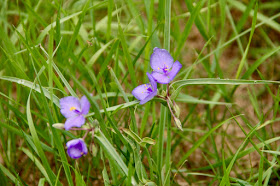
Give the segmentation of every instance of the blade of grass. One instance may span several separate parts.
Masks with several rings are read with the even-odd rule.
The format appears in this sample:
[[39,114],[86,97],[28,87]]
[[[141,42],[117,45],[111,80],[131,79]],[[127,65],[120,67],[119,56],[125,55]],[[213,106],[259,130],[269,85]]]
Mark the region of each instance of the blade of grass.
[[126,63],[127,63],[129,75],[130,75],[133,87],[136,87],[137,83],[136,85],[136,79],[134,67],[133,67],[134,65],[131,59],[130,53],[129,53],[126,41],[124,35],[122,27],[121,28],[119,17],[118,20],[118,31],[119,39],[120,39],[124,54]]
[[[43,40],[47,34],[51,29],[56,27],[56,21],[52,23],[47,26],[41,33],[38,37],[36,43],[42,43]],[[78,16],[83,13],[83,11],[79,11],[61,19],[60,20],[60,24],[64,23],[64,22],[68,21],[73,18],[77,16]],[[88,8],[86,11],[91,10],[89,9],[93,9],[103,5],[107,3],[107,0],[105,0],[103,1],[98,3],[93,6]]]
[[[170,179],[171,159],[171,140],[172,142],[171,133],[171,118],[170,120],[171,115],[168,112],[167,108],[162,105],[161,106],[162,111],[163,109],[163,114],[160,119],[160,125],[161,125],[163,129],[160,131],[163,132],[158,135],[162,136],[161,147],[163,147],[164,139],[164,130],[165,124],[167,128],[167,134],[166,151],[165,156],[166,154],[165,160],[165,164],[164,169],[165,167],[165,173],[164,173],[162,178],[160,179],[162,184],[168,186],[170,185]],[[165,16],[164,35],[164,48],[168,51],[170,51],[170,41],[171,13],[171,0],[166,0],[165,3]],[[169,88],[168,85],[167,86],[163,86],[163,89]],[[163,152],[161,156],[163,160]],[[160,171],[162,172],[162,167]]]
[[[44,107],[49,119],[50,127],[52,134],[54,138],[55,145],[57,148],[59,152],[60,156],[62,160],[62,164],[64,169],[67,180],[69,185],[72,186],[74,185],[72,179],[71,173],[69,168],[67,158],[65,153],[64,146],[63,146],[60,138],[57,133],[56,129],[51,126],[55,123],[51,112],[49,107],[48,106],[46,98],[44,94],[44,92],[41,85],[40,79],[38,78],[38,80],[42,96],[42,99],[45,107]],[[37,77],[39,77],[38,74],[37,73]],[[51,102],[51,106],[52,104],[54,102]],[[51,63],[50,60],[49,63]],[[53,74],[52,72],[51,74]]]
[[183,32],[180,37],[178,45],[176,50],[175,53],[174,57],[175,59],[178,58],[179,55],[184,45],[191,30],[193,23],[195,20],[200,11],[200,10],[205,2],[207,0],[200,0],[197,4],[197,5],[193,10],[191,14],[191,16],[188,21],[185,27]]
[[194,144],[183,157],[177,164],[177,167],[180,167],[183,162],[185,162],[186,159],[201,145],[208,137],[212,132],[213,134],[213,132],[224,124],[233,119],[242,115],[236,115],[238,116],[234,116],[218,124],[210,130],[203,136],[197,141]]
[[245,132],[246,137],[238,149],[235,153],[232,159],[231,160],[231,161],[227,168],[226,172],[223,177],[221,182],[220,183],[221,186],[226,185],[226,181],[229,176],[231,170],[233,166],[235,161],[238,159],[238,155],[243,148],[244,150],[244,147],[248,144],[247,141],[254,133],[257,129],[259,125],[255,126],[246,136],[246,134]]
[[133,19],[135,19],[140,31],[142,32],[140,33],[145,33],[145,30],[141,14],[138,11],[139,8],[135,6],[135,5],[132,0],[124,0],[126,1],[130,11],[133,17]]
[[[94,137],[98,140],[99,144],[103,149],[104,152],[106,153],[107,157],[110,157],[110,159],[114,160],[122,170],[127,177],[128,175],[128,169],[126,165],[125,164],[122,159],[111,144],[104,135],[98,128],[97,130],[96,128]],[[130,184],[134,185],[136,184],[135,179],[132,179],[132,183]]]
[[249,78],[252,74],[258,67],[259,66],[264,62],[266,62],[264,61],[275,53],[279,51],[280,50],[280,46],[279,46],[275,48],[273,48],[267,53],[254,62],[252,66],[251,64],[251,68],[250,66],[249,68],[242,77],[242,79],[248,79],[248,76]]
[[[262,186],[263,175],[264,163],[264,159],[262,155],[261,158],[259,167],[259,171],[258,175],[259,173],[258,180],[258,185],[261,186]],[[263,151],[261,151],[262,153],[263,156]]]
[[90,59],[87,63],[87,66],[92,67],[97,60],[100,56],[108,47],[109,46],[116,40],[114,39],[112,39],[112,40],[108,42],[108,43],[104,45],[96,52],[95,53]]
[[44,166],[49,177],[50,182],[48,182],[52,185],[54,185],[55,177],[55,175],[51,169],[47,159],[42,149],[39,138],[38,137],[35,126],[34,125],[30,109],[30,100],[32,88],[31,90],[28,99],[26,109],[28,123],[31,134],[32,137],[35,145],[38,152],[38,154]]
[[29,150],[25,148],[21,148],[21,149],[30,159],[31,160],[34,162],[37,167],[45,177],[48,182],[51,183],[50,179],[44,167],[40,162]]
[[[32,88],[36,91],[40,93],[41,93],[41,92],[40,88],[38,84],[35,84],[33,88],[33,83],[29,81],[23,79],[12,77],[4,76],[0,76],[0,79],[16,83],[20,85],[25,86],[31,89]],[[50,93],[49,92],[46,88],[42,88],[46,97],[50,99],[51,99]],[[53,96],[53,101],[58,107],[59,105],[59,101],[58,96],[57,98],[54,94]]]
[[15,184],[19,184],[20,182],[9,170],[0,163],[0,169],[11,181]]
[[258,2],[257,0],[255,7],[253,19],[252,23],[251,30],[248,43],[244,53],[242,56],[242,58],[239,65],[236,75],[236,79],[238,79],[245,63],[246,59],[250,46],[251,42],[255,29],[256,22],[257,20],[258,6]]
[[[205,40],[208,40],[209,38],[208,34],[206,30],[205,25],[200,14],[198,14],[194,21],[196,26]],[[193,6],[192,2],[188,0],[185,0],[186,5],[189,10],[189,12],[193,12],[194,7]],[[210,2],[209,0],[208,2]]]
[[174,87],[175,90],[174,91],[171,96],[171,98],[175,98],[177,96],[178,92],[183,86],[192,85],[206,85],[215,84],[232,85],[236,85],[255,84],[280,84],[280,81],[276,81],[260,80],[246,80],[240,79],[242,80],[228,79],[224,79],[206,78],[203,78],[199,79],[193,79],[181,80],[173,82],[170,86]]
[[[274,21],[270,19],[271,17],[270,18],[266,16],[261,13],[258,12],[257,15],[258,13],[258,18],[256,18],[260,21],[265,22],[265,24],[269,26],[275,30],[279,32],[280,32],[280,24],[275,21]],[[244,12],[245,11],[247,6],[238,1],[234,0],[228,0],[226,1],[234,7]],[[250,16],[253,17],[254,17],[254,11],[251,10],[250,12]]]

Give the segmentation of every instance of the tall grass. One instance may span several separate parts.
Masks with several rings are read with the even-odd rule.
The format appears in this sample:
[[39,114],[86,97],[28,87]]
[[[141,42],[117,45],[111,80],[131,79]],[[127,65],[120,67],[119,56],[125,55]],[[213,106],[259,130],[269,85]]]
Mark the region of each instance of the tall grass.
[[[0,4],[0,52],[0,145],[0,185],[207,185],[275,185],[279,184],[279,101],[279,62],[280,5],[279,1],[193,0],[167,1],[143,0],[139,1],[125,0],[92,1],[88,0],[70,1],[15,1],[2,0]],[[170,96],[179,106],[182,131],[177,128],[165,100],[156,98],[142,106],[132,95],[131,91],[137,86],[148,81],[144,74],[152,71],[150,67],[150,57],[154,47],[163,48],[169,51],[174,58],[182,63],[183,67],[172,84],[159,87],[159,94],[170,89]],[[54,128],[53,124],[64,123],[65,119],[60,112],[59,98],[69,96],[82,97],[85,94],[92,106],[87,120],[94,129],[89,133],[85,141],[90,149],[88,154],[76,160],[70,158],[66,152],[66,141],[85,136],[86,131],[70,131]]]

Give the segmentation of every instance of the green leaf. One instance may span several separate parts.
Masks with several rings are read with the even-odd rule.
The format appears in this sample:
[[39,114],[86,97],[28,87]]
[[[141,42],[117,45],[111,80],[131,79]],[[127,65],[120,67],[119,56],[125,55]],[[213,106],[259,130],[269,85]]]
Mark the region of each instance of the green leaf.
[[[124,162],[120,156],[116,151],[115,149],[100,130],[101,129],[95,129],[95,133],[94,137],[98,140],[99,144],[102,148],[105,153],[106,153],[106,156],[115,161],[117,164],[121,169],[126,176],[128,176],[128,169]],[[135,185],[137,183],[133,177],[131,185]]]
[[25,148],[21,148],[21,149],[30,159],[31,160],[34,162],[37,167],[45,177],[48,182],[51,183],[50,179],[44,167],[41,163],[29,150]]
[[173,93],[175,96],[179,90],[184,86],[191,85],[235,85],[260,84],[280,84],[280,81],[259,80],[244,80],[228,79],[224,79],[206,78],[202,78],[198,79],[191,79],[181,80],[173,82],[170,86],[171,86],[176,90],[172,93],[171,97],[173,97]]
[[135,133],[132,130],[124,128],[125,129],[122,129],[125,133],[135,140],[140,146],[145,147],[146,147],[147,144],[153,145],[157,142],[156,141],[148,137],[146,137],[142,139]]

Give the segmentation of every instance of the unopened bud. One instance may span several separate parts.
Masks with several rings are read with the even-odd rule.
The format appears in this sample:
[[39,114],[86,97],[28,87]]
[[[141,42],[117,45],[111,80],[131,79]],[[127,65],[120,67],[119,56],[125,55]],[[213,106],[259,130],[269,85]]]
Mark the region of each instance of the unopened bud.
[[96,146],[92,143],[91,146],[91,152],[94,158],[95,156],[96,158],[98,151],[98,150]]
[[175,123],[178,128],[182,131],[183,131],[181,123],[179,119],[178,118],[174,118]]
[[63,130],[64,128],[64,123],[56,123],[51,126],[54,127],[54,128]]
[[160,92],[160,96],[165,97],[166,97],[167,94],[165,90],[163,90]]
[[178,105],[174,102],[173,109],[174,107],[174,113],[177,118],[179,118],[180,114],[180,109]]

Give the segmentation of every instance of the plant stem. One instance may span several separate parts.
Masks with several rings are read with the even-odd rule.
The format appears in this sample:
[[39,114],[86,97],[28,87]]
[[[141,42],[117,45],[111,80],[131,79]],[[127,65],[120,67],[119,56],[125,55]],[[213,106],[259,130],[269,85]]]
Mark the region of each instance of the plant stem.
[[[167,109],[165,109],[164,116],[165,119],[163,124],[165,124],[166,122],[167,128],[167,135],[166,150],[165,169],[165,178],[164,185],[170,185],[170,171],[171,163],[170,159],[171,151],[171,123],[170,116],[168,113]],[[165,3],[165,18],[164,37],[164,48],[169,51],[170,51],[170,27],[171,21],[170,23],[171,17],[171,0],[166,0]],[[169,84],[167,84],[167,99],[169,95]],[[173,114],[169,105],[170,110],[172,115],[174,115]]]

